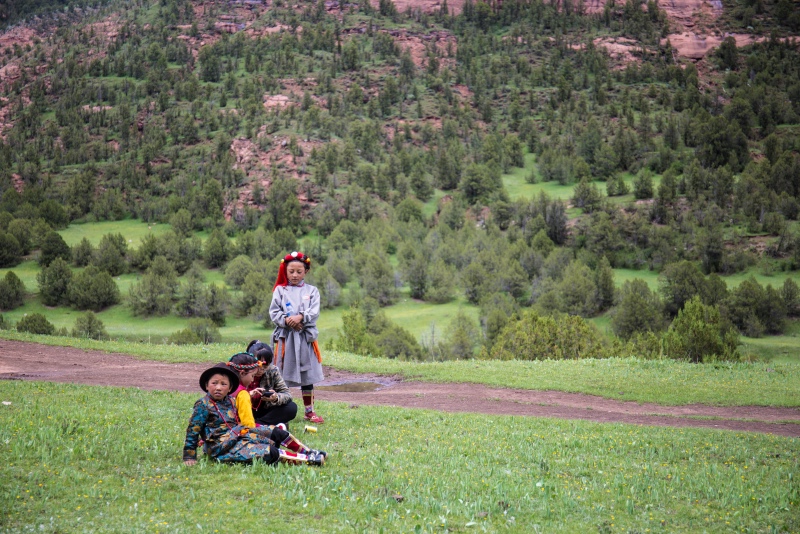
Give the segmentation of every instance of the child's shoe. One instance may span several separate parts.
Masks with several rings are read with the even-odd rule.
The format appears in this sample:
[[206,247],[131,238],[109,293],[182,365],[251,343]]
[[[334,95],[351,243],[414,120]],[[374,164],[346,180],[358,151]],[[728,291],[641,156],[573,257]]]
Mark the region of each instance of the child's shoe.
[[315,413],[315,412],[312,411],[305,413],[304,419],[307,421],[317,424],[321,424],[324,423],[324,419],[319,416]]
[[319,451],[311,450],[306,456],[308,464],[314,466],[323,466],[325,462],[326,455]]

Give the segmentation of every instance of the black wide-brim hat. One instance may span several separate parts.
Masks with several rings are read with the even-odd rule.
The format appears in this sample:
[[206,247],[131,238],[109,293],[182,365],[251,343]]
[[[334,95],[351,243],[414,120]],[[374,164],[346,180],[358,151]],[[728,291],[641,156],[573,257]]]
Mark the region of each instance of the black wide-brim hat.
[[207,392],[207,384],[211,377],[216,374],[222,374],[228,377],[231,383],[231,393],[239,387],[239,375],[234,371],[224,362],[220,362],[202,373],[199,380],[199,385],[204,392]]

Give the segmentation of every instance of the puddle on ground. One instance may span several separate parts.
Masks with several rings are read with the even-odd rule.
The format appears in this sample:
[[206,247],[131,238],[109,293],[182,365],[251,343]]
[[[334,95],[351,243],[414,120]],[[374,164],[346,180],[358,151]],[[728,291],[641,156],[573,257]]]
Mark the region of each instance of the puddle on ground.
[[0,373],[0,380],[23,380],[24,375],[22,375],[18,373]]
[[354,392],[358,393],[363,392],[372,392],[386,386],[384,384],[368,381],[362,381],[360,382],[347,382],[333,385],[315,386],[315,390],[339,392]]

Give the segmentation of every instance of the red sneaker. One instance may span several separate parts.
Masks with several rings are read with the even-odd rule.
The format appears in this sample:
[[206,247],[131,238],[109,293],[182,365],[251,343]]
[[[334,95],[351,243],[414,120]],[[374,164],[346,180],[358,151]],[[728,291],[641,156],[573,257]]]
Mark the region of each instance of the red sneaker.
[[312,411],[313,412],[308,412],[305,414],[304,419],[308,421],[313,423],[320,424],[324,423],[324,419],[319,416],[314,412]]

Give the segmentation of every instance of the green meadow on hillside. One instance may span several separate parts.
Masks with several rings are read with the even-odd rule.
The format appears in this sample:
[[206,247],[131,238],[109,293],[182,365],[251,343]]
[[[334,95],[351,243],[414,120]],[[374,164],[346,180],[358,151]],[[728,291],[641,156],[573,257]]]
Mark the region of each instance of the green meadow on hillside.
[[72,247],[79,243],[85,237],[92,245],[97,246],[104,235],[109,234],[121,234],[126,240],[129,248],[136,248],[141,244],[141,239],[150,234],[159,236],[171,230],[171,226],[167,224],[148,223],[135,219],[127,219],[118,221],[106,221],[78,224],[72,224],[59,232],[66,243]]
[[[400,297],[396,303],[382,309],[388,318],[407,330],[419,340],[429,341],[443,335],[453,318],[461,312],[477,323],[480,309],[460,296],[445,304],[435,304],[410,298],[406,287],[400,289]],[[157,317],[136,317],[124,301],[131,285],[141,279],[141,274],[129,273],[114,278],[124,302],[97,313],[111,336],[137,341],[162,342],[173,333],[186,327],[190,320],[172,315]],[[28,260],[12,268],[0,269],[0,278],[11,270],[23,281],[29,294],[24,306],[2,313],[6,319],[16,323],[25,314],[42,313],[57,328],[66,327],[69,331],[74,325],[76,318],[84,313],[67,307],[46,307],[39,301],[36,277],[40,269],[36,261]],[[796,328],[792,327],[782,335],[754,339],[743,337],[742,340],[747,353],[771,361],[796,361],[800,350],[800,338]],[[228,314],[225,325],[219,328],[223,341],[233,343],[269,335],[269,330],[250,318]],[[787,277],[800,283],[800,275],[797,271],[786,273],[780,272],[767,276],[754,268],[745,273],[723,277],[729,288],[737,287],[742,281],[753,275],[760,284],[780,287]],[[342,305],[333,309],[323,310],[319,322],[321,340],[325,342],[338,336],[342,325],[342,315],[348,308]],[[658,290],[658,272],[648,270],[614,269],[614,282],[619,289],[626,280],[643,279],[653,291]],[[206,284],[224,285],[223,270],[202,268]],[[607,336],[612,335],[608,313],[589,319]],[[87,232],[98,240],[107,230],[114,232],[114,227],[105,226],[102,232]],[[75,226],[81,229],[91,230],[93,223]]]
[[[796,271],[788,272],[777,272],[770,275],[766,275],[754,268],[741,273],[737,273],[732,275],[720,276],[726,284],[729,290],[739,286],[743,281],[753,276],[762,286],[771,285],[775,288],[779,288],[787,278],[800,282],[800,272]],[[658,281],[659,272],[647,270],[625,269],[614,269],[614,279],[616,287],[621,287],[625,281],[636,279],[642,279],[647,283],[651,290],[658,290],[659,286]]]
[[[530,200],[536,198],[543,192],[550,197],[568,202],[572,199],[577,183],[562,185],[555,181],[543,182],[536,161],[536,154],[526,153],[524,157],[524,167],[516,167],[509,173],[502,175],[503,185],[511,200]],[[618,204],[629,203],[635,201],[633,193],[616,197],[611,197],[611,201]],[[621,176],[631,192],[633,189],[634,175],[629,172],[621,173]],[[604,196],[606,192],[605,184],[599,181],[592,182]],[[656,189],[661,182],[661,175],[654,175],[653,184]],[[532,173],[536,178],[535,183],[529,183],[527,179]]]
[[323,403],[328,420],[318,433],[298,435],[310,445],[331,453],[324,468],[277,466],[224,466],[203,459],[194,467],[185,467],[180,460],[186,422],[197,395],[42,383],[4,382],[0,384],[0,439],[6,444],[0,451],[2,525],[6,531],[183,532],[240,532],[246,515],[246,529],[262,530],[278,524],[289,531],[389,531],[444,532],[451,531],[668,532],[795,531],[798,527],[797,440],[766,435],[691,429],[655,428],[519,417],[437,413],[428,411],[366,406],[354,409],[343,403]]

